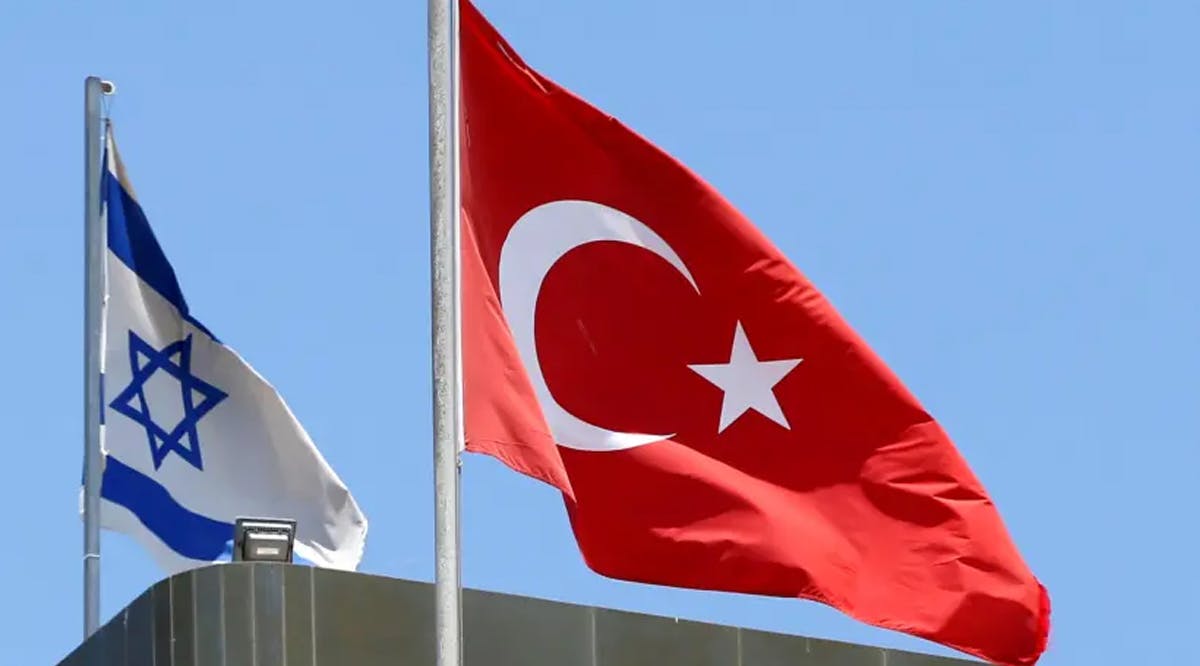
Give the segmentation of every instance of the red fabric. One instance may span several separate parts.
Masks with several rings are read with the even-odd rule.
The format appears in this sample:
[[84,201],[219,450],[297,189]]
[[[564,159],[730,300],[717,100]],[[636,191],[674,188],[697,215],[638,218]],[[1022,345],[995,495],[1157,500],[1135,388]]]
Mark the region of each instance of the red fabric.
[[[609,577],[673,586],[808,598],[828,604],[864,622],[914,634],[998,663],[1033,664],[1044,649],[1049,627],[1049,598],[1015,548],[994,506],[943,430],[798,270],[758,230],[699,177],[624,126],[530,69],[469,3],[462,3],[462,137],[464,364],[467,449],[491,455],[564,491],[575,535],[588,566]],[[556,200],[591,200],[622,211],[650,227],[672,247],[695,279],[696,289],[663,257],[626,243],[593,242],[566,253],[544,277],[536,310],[537,355],[548,386],[558,404],[577,417],[614,431],[675,434],[667,440],[615,452],[584,451],[557,445],[520,357],[500,297],[500,254],[513,224],[531,209]],[[718,433],[724,393],[688,365],[725,363],[739,322],[760,360],[804,359],[772,389],[789,427],[749,410]]]

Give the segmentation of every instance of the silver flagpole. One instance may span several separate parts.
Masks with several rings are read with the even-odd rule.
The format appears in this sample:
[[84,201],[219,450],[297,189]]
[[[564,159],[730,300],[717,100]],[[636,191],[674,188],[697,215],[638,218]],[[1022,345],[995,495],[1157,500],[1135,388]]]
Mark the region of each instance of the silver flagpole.
[[84,638],[91,636],[99,628],[100,610],[100,495],[102,472],[101,445],[101,419],[102,317],[104,277],[105,230],[101,223],[101,147],[102,135],[101,96],[113,92],[112,84],[95,77],[88,77],[85,82],[85,316],[84,345],[84,444],[85,448],[84,503]]
[[458,71],[457,34],[458,0],[428,0],[430,209],[431,239],[432,363],[435,511],[435,621],[437,666],[462,666],[462,633],[459,510],[459,459],[462,440],[460,316],[459,297],[459,232],[460,206],[458,186]]

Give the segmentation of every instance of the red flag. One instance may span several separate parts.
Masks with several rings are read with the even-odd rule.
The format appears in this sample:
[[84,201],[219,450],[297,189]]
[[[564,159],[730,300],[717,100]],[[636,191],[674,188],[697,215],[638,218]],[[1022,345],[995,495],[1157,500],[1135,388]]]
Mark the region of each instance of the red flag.
[[461,19],[464,369],[466,446],[563,489],[578,544],[589,567],[609,577],[674,586],[805,598],[829,604],[862,621],[924,637],[998,663],[1033,664],[1044,649],[1049,627],[1049,598],[1019,555],[987,494],[942,430],[798,269],[722,197],[689,170],[615,120],[530,69],[470,3],[463,2]]

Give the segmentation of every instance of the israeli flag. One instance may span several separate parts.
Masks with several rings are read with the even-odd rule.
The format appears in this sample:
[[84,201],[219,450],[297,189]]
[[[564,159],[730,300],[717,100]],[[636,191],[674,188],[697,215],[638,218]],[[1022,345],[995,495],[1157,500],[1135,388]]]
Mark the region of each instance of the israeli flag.
[[110,127],[108,131],[102,193],[107,239],[102,438],[104,445],[101,526],[131,535],[145,546],[169,574],[229,558],[237,516],[296,519],[295,555],[316,566],[354,570],[363,554],[367,522],[347,488],[329,466],[275,389],[238,355],[191,315],[173,270],[160,247],[124,173]]

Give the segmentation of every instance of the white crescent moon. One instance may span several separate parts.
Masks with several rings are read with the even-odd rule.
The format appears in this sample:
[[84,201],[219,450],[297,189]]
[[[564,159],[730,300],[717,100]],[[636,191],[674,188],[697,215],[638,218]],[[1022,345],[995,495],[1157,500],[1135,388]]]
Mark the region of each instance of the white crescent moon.
[[574,248],[593,242],[606,241],[623,242],[649,250],[671,264],[699,291],[690,271],[670,245],[646,225],[619,210],[593,202],[578,200],[560,200],[541,205],[525,213],[511,229],[501,250],[500,265],[500,296],[503,310],[524,366],[552,434],[560,445],[568,448],[591,451],[617,451],[668,439],[672,434],[646,434],[611,431],[578,418],[558,404],[546,384],[538,358],[534,327],[536,305],[544,278],[561,257]]

